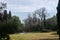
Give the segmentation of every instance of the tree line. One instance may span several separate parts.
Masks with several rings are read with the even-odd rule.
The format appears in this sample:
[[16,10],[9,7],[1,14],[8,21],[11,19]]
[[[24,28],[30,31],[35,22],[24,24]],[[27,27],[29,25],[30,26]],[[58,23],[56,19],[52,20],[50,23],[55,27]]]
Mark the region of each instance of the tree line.
[[[24,23],[25,21],[25,27],[24,27],[26,32],[46,32],[53,31],[57,31],[57,20],[56,15],[51,18],[47,18],[47,16],[46,9],[44,8],[40,8],[42,9],[39,9],[35,11],[34,12],[33,14],[32,12],[33,16],[32,17],[29,13],[28,16],[28,17],[29,18],[25,19]],[[39,17],[37,17],[38,14]]]

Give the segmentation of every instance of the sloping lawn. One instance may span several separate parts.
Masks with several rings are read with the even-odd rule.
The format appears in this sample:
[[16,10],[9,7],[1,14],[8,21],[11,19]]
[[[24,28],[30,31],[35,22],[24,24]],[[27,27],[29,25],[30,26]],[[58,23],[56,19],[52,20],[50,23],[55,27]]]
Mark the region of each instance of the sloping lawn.
[[10,35],[11,39],[12,40],[49,40],[47,39],[52,40],[58,40],[58,35],[51,35],[55,32],[51,32],[47,33],[30,33],[20,34],[16,34]]

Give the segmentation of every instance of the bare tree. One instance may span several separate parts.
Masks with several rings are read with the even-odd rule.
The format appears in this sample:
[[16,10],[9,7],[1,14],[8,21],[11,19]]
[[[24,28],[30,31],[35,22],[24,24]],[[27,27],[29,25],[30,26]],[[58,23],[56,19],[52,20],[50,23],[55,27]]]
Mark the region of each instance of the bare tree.
[[41,27],[42,25],[45,30],[46,26],[46,18],[47,14],[46,13],[46,9],[44,8],[42,8],[37,10],[36,9],[35,14],[38,14],[40,18],[41,22],[40,20],[41,23]]
[[0,12],[1,12],[5,9],[6,9],[7,6],[6,3],[4,3],[0,2]]
[[30,30],[32,23],[32,18],[30,14],[28,14],[28,18],[26,19],[25,20],[25,29],[29,31],[30,31]]

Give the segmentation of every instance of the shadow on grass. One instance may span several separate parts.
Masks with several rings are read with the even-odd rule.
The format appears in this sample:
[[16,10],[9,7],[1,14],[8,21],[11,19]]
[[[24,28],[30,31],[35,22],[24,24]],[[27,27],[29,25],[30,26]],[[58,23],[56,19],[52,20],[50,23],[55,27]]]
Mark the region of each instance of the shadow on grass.
[[60,40],[58,39],[38,39],[41,40]]
[[57,38],[55,39],[33,39],[36,40],[60,40]]

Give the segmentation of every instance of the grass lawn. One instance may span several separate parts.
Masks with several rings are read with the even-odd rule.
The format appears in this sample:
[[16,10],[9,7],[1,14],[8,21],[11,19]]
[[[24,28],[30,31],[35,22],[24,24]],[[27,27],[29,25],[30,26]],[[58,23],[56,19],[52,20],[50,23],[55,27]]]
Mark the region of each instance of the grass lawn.
[[58,35],[53,35],[54,32],[51,32],[47,33],[30,33],[20,34],[16,34],[10,35],[11,39],[12,40],[49,40],[47,39],[52,40],[58,40]]

